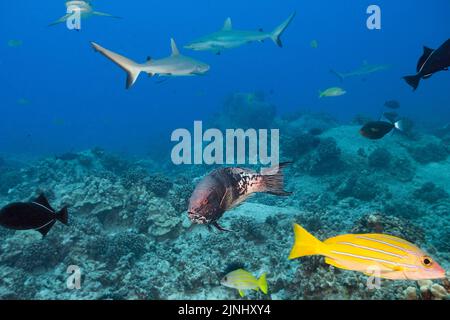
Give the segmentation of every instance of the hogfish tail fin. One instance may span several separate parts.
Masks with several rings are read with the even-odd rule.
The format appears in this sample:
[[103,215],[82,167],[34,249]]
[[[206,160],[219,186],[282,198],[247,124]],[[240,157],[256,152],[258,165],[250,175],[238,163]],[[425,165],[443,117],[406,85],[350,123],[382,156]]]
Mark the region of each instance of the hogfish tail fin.
[[288,196],[292,194],[292,192],[288,192],[284,190],[284,174],[282,170],[293,162],[284,162],[275,167],[269,169],[262,172],[263,187],[264,189],[262,192],[280,196]]
[[290,24],[294,18],[296,14],[296,12],[292,13],[289,18],[280,25],[277,27],[275,29],[271,34],[271,38],[277,46],[281,47],[279,48],[283,47],[283,44],[281,40],[281,37],[284,32]]

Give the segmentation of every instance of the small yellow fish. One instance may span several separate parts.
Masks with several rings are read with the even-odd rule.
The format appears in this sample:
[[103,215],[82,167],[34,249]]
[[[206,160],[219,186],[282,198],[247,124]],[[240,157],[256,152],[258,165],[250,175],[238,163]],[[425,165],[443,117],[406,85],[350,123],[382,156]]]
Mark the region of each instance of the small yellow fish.
[[329,88],[322,92],[323,91],[319,91],[319,98],[326,97],[332,97],[341,96],[347,93],[346,92],[346,91],[341,88],[337,87],[331,87],[333,88]]
[[264,294],[268,294],[268,287],[266,277],[266,272],[258,279],[248,272],[242,269],[238,269],[228,274],[221,280],[221,284],[225,286],[230,288],[237,289],[241,297],[245,297],[245,290],[254,290],[258,291],[261,290]]
[[315,49],[318,48],[318,41],[316,40],[312,40],[310,44],[311,47]]
[[342,235],[328,239],[322,242],[309,233],[298,224],[294,224],[295,242],[288,259],[293,259],[305,256],[316,255],[320,255],[325,256],[325,262],[330,265],[347,270],[358,271],[368,275],[386,279],[397,280],[428,280],[445,278],[445,271],[429,256],[413,244],[397,237],[381,234],[352,234]]
[[22,46],[23,42],[22,40],[9,40],[7,43],[9,47],[18,47]]

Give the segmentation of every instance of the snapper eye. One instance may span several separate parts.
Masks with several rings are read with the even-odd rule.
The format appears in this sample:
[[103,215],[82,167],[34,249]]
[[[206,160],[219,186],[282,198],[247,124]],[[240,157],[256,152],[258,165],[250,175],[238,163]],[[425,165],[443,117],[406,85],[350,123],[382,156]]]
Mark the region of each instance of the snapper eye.
[[426,267],[431,267],[433,263],[433,262],[432,258],[431,258],[427,256],[426,256],[422,258],[422,264]]

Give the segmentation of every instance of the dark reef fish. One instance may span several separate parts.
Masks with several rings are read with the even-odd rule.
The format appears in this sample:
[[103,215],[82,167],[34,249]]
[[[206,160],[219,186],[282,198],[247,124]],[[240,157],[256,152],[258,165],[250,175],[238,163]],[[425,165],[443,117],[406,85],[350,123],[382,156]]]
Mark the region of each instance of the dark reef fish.
[[417,66],[417,75],[408,76],[404,77],[405,81],[416,90],[419,85],[420,79],[427,79],[435,73],[443,70],[447,71],[450,66],[450,38],[445,43],[435,50],[425,47],[424,48],[424,52],[422,56],[419,60]]
[[403,131],[402,122],[401,120],[396,122],[378,121],[372,121],[365,124],[360,130],[360,134],[368,139],[377,140],[382,138],[395,129],[400,130],[398,131]]
[[209,174],[198,184],[191,197],[189,203],[188,214],[191,221],[196,224],[212,225],[221,231],[230,231],[221,227],[218,223],[218,221],[226,211],[239,205],[251,195],[255,193],[267,193],[282,196],[287,196],[292,193],[284,191],[284,177],[281,170],[290,163],[282,163],[279,167],[271,169],[263,174],[257,173],[251,170],[240,168],[224,168],[216,170]]
[[45,237],[46,235],[53,226],[57,220],[66,225],[68,224],[68,215],[67,206],[58,212],[53,209],[44,195],[40,195],[36,200],[26,203],[13,203],[6,206],[0,210],[0,225],[6,228],[16,230],[35,230],[41,233]]
[[391,109],[396,109],[400,108],[400,103],[398,101],[394,100],[390,100],[385,102],[384,106]]

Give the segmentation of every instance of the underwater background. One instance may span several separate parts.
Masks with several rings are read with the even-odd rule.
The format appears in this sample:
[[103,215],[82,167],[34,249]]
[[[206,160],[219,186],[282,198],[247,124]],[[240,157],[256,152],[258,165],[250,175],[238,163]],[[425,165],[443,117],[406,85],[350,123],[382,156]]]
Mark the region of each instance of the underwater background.
[[[70,227],[57,223],[44,239],[38,232],[0,229],[0,299],[239,299],[237,291],[222,286],[219,281],[229,267],[240,266],[257,275],[267,272],[269,295],[254,291],[245,297],[251,299],[447,299],[450,288],[448,280],[414,282],[383,280],[380,289],[368,291],[364,274],[336,269],[324,263],[322,257],[307,257],[289,262],[287,258],[293,242],[292,223],[297,222],[323,240],[339,234],[380,232],[400,236],[428,252],[446,270],[450,270],[450,73],[442,71],[422,82],[415,93],[401,78],[414,73],[424,45],[436,49],[450,37],[449,0],[434,0],[426,5],[421,1],[277,1],[273,0],[219,1],[91,1],[95,8],[122,18],[94,17],[84,20],[80,31],[68,30],[65,24],[47,26],[65,14],[65,1],[1,1],[0,6],[0,189],[0,208],[15,201],[27,201],[44,192],[56,209],[69,205]],[[281,198],[260,193],[223,216],[223,223],[235,232],[223,233],[191,226],[186,213],[188,201],[198,181],[218,166],[172,164],[170,135],[174,129],[186,128],[192,132],[194,120],[202,120],[205,128],[280,128],[281,159],[294,161],[287,171],[286,188],[294,195]],[[141,75],[134,87],[126,91],[124,72],[92,50],[90,40],[140,62],[170,55],[170,37],[174,37],[182,53],[212,65],[206,76],[169,79],[163,82]],[[267,40],[220,53],[196,52],[183,48],[189,41],[220,29],[228,16],[236,29],[270,31],[294,11],[298,14],[283,35],[283,49]],[[381,118],[388,100],[397,100],[401,107],[395,111],[407,122],[406,130],[372,142],[357,133],[364,122]],[[341,80],[329,70],[347,72],[368,64],[389,66],[384,70]],[[375,3],[382,9],[382,30],[368,30],[366,8]],[[82,269],[81,289],[67,289],[68,266],[76,265]],[[319,99],[319,91],[338,86],[346,90],[346,95]]]

